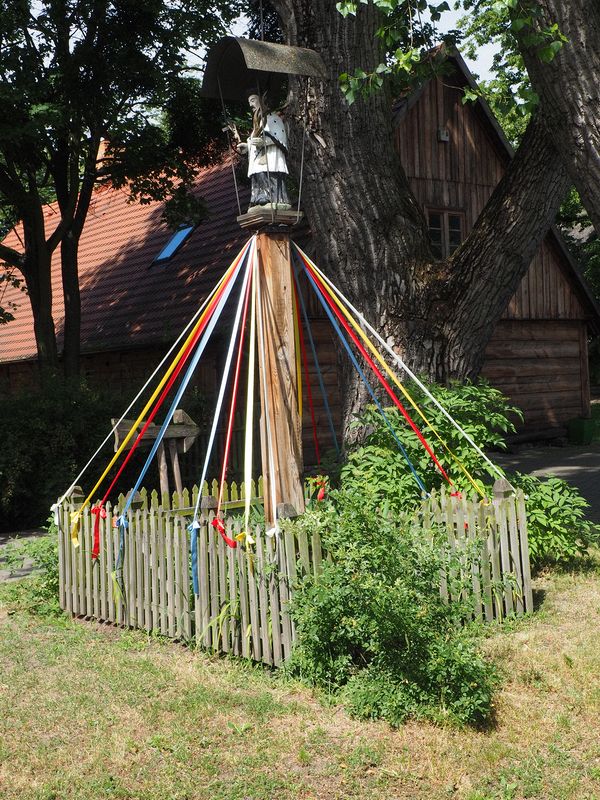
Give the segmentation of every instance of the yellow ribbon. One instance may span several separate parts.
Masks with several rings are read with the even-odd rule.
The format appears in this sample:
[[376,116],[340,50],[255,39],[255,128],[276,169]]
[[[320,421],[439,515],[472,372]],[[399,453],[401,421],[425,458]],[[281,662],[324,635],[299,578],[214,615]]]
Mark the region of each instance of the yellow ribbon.
[[327,289],[329,296],[347,319],[390,378],[425,424],[429,428],[445,450],[451,457],[465,475],[473,487],[480,496],[486,497],[476,481],[464,465],[444,441],[438,432],[418,406],[408,391],[388,365],[362,327],[340,301],[333,290],[333,286],[324,274],[305,253],[298,248],[304,258],[317,273]]
[[[180,349],[150,398],[142,410],[106,468],[84,501],[81,507],[73,514],[71,532],[71,539],[74,547],[79,547],[79,532],[81,517],[85,509],[100,486],[136,431],[141,422],[172,374],[188,346],[205,319],[210,310],[210,301],[180,348]],[[247,243],[210,293],[209,299],[212,299],[234,271],[247,250],[249,243]]]

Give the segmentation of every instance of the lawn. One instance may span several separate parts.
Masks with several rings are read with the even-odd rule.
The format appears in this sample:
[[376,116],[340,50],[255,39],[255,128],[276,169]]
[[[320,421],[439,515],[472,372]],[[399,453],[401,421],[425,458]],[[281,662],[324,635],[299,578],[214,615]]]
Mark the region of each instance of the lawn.
[[213,657],[136,632],[66,619],[48,620],[11,610],[9,587],[0,587],[0,797],[4,800],[85,800],[99,798],[137,798],[145,800],[285,800],[293,798],[386,798],[485,800],[520,798],[551,800],[600,798],[600,558],[575,573],[550,573],[537,580],[537,589],[545,594],[541,610],[533,618],[491,629],[485,648],[501,669],[505,680],[497,696],[495,727],[489,731],[458,730],[413,722],[396,731],[381,723],[359,722],[295,682],[251,665]]

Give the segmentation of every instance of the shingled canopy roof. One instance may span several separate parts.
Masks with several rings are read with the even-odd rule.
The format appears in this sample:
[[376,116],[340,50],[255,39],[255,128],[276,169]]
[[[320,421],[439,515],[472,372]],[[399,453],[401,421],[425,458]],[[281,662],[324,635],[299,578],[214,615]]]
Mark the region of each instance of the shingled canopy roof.
[[326,68],[321,58],[314,50],[269,42],[246,39],[238,37],[224,37],[211,48],[208,55],[203,81],[202,93],[206,96],[215,98],[222,97],[226,100],[244,100],[247,88],[254,86],[270,90],[274,95],[281,90],[289,74],[308,76],[326,79]]

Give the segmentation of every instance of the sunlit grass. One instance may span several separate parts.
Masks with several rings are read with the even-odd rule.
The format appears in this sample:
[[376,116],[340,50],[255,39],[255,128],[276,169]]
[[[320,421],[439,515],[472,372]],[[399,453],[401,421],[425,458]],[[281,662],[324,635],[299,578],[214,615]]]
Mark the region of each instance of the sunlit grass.
[[496,699],[496,728],[487,732],[441,728],[414,722],[395,732],[382,723],[358,723],[337,706],[320,702],[304,687],[250,664],[214,658],[141,633],[65,619],[43,619],[20,612],[11,613],[10,589],[0,588],[0,798],[8,800],[93,800],[106,797],[148,800],[276,800],[296,798],[386,798],[485,800],[594,800],[600,796],[600,571],[597,563],[586,570],[544,575],[537,586],[546,593],[541,613],[531,619],[494,628],[484,646],[503,672],[504,684]]

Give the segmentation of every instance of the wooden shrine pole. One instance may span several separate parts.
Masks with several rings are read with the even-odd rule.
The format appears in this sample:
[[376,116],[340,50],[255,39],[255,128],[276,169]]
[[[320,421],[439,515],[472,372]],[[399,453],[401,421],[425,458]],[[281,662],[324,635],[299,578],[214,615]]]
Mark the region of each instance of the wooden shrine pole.
[[[265,514],[268,526],[273,524],[271,494],[274,481],[276,505],[278,510],[282,504],[291,505],[297,514],[304,512],[302,436],[302,423],[298,407],[298,382],[301,378],[296,369],[296,348],[294,328],[294,308],[293,281],[289,234],[285,232],[258,232],[257,247],[261,293],[261,313],[264,329],[266,375],[260,379],[261,410],[261,445]],[[289,516],[290,508],[284,511]]]

